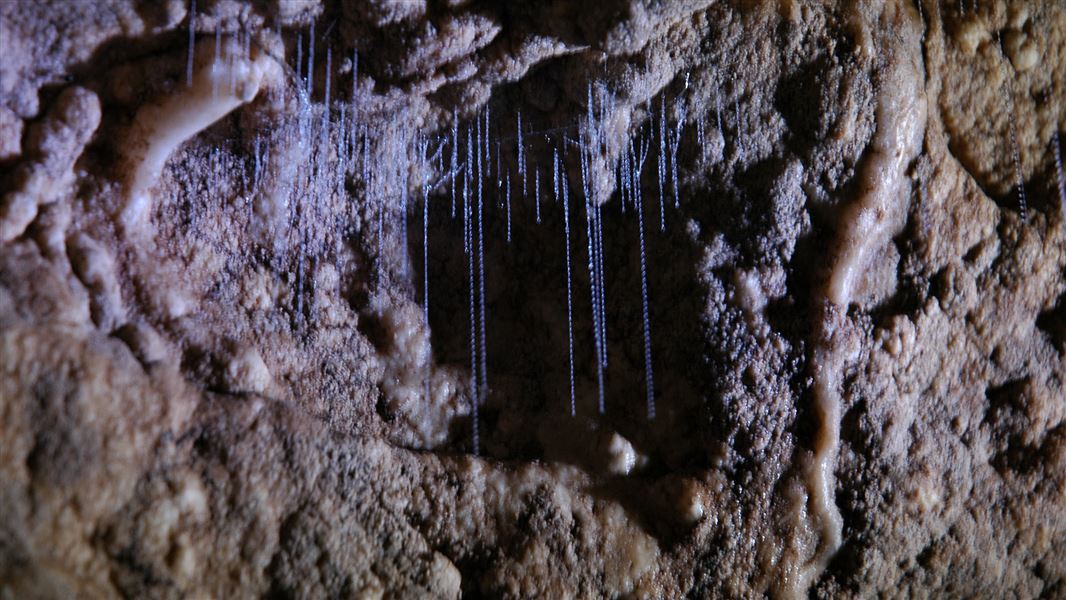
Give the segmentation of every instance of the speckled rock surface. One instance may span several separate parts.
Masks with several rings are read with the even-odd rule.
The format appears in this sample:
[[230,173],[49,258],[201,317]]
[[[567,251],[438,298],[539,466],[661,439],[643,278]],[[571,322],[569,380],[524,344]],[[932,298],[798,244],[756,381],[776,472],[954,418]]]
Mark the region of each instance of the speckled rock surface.
[[1066,9],[1054,2],[821,2],[344,0],[17,2],[0,3],[0,484],[0,598],[139,597],[575,598],[780,597],[1060,597],[1066,593],[1066,196],[1061,155],[1066,144]]

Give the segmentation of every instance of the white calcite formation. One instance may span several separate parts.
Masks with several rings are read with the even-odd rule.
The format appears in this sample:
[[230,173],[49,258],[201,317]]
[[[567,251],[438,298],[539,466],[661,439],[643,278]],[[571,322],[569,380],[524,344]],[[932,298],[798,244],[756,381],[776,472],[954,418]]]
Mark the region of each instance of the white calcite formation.
[[128,171],[127,200],[121,216],[122,225],[132,232],[143,226],[152,207],[152,192],[167,160],[180,145],[238,107],[254,99],[262,89],[281,83],[282,70],[278,57],[273,56],[261,45],[276,41],[266,36],[253,45],[243,44],[236,37],[228,36],[222,44],[209,39],[200,40],[192,50],[197,61],[186,86],[179,85],[172,91],[151,100],[139,109],[124,142],[126,163]]

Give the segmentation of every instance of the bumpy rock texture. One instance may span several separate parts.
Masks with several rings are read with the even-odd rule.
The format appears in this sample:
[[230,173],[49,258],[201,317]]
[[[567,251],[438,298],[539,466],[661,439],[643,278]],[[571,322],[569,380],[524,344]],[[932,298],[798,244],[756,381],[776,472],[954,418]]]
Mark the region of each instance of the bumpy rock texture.
[[1061,158],[1066,142],[1066,8],[1055,2],[865,0],[852,2],[342,0],[25,2],[0,4],[0,597],[724,597],[869,596],[1060,597],[1066,594],[1066,203]]

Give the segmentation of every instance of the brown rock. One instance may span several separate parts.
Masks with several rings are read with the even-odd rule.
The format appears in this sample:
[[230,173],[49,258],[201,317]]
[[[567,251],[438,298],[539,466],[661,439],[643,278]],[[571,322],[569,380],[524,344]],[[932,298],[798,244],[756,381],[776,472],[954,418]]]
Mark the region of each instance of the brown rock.
[[[152,4],[0,3],[0,575],[1,597],[630,597],[1061,597],[1066,591],[1066,243],[1060,142],[1065,136],[1066,13],[1058,3],[872,0],[853,4],[614,0],[529,2],[209,1]],[[120,219],[130,200],[131,130],[168,154],[147,185],[143,228]],[[229,114],[162,127],[134,119],[147,104],[180,113],[182,97],[209,104],[230,97]],[[270,75],[238,94],[252,67]]]

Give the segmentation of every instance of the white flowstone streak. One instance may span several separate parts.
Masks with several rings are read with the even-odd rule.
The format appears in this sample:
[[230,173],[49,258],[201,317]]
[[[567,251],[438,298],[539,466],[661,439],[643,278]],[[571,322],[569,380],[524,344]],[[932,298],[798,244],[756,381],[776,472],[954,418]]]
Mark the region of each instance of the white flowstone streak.
[[846,315],[871,255],[883,249],[904,226],[909,205],[908,167],[921,151],[927,116],[920,42],[920,22],[914,8],[903,2],[887,1],[883,7],[878,21],[861,23],[861,51],[883,62],[878,78],[877,129],[866,154],[860,175],[859,196],[842,210],[830,260],[830,273],[823,292],[820,334],[812,354],[814,406],[818,424],[810,459],[801,470],[807,494],[807,503],[793,503],[791,509],[797,531],[815,531],[820,541],[795,562],[785,560],[776,596],[805,597],[809,587],[824,570],[842,543],[842,519],[835,501],[835,472],[840,438],[842,372],[849,355],[845,342],[854,327]]
[[168,158],[181,144],[243,104],[255,98],[261,88],[275,85],[282,81],[282,69],[278,60],[256,45],[246,49],[233,37],[220,44],[220,51],[216,53],[215,40],[207,39],[199,41],[194,53],[198,60],[189,85],[178,87],[143,106],[138,112],[125,140],[125,158],[130,174],[126,190],[126,203],[121,214],[121,224],[129,234],[144,228],[152,203],[152,188],[156,183]]

